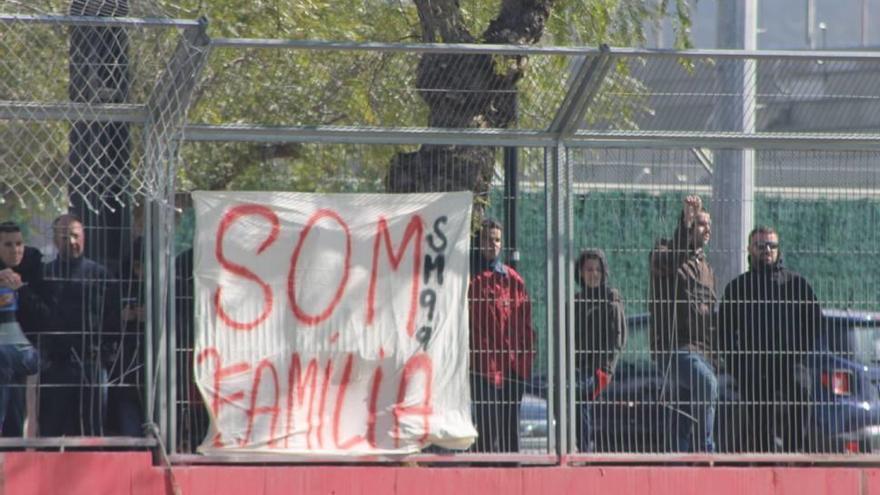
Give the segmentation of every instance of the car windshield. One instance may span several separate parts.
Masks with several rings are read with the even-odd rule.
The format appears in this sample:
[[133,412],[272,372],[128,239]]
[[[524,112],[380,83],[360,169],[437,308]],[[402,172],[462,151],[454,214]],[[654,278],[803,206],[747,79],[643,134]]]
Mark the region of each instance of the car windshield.
[[880,361],[880,327],[873,327],[854,327],[850,333],[850,341],[854,359],[858,362],[865,365],[877,365]]

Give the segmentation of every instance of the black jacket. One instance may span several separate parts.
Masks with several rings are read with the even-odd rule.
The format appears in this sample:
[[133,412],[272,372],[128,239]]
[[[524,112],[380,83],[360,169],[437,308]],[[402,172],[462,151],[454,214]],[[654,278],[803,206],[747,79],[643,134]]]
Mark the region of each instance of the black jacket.
[[593,288],[586,287],[580,276],[580,267],[584,253],[578,261],[575,276],[582,289],[575,297],[575,347],[578,376],[590,376],[599,368],[612,375],[627,338],[627,328],[623,302],[618,290],[608,286],[608,269],[604,254],[601,250],[588,250],[599,258],[602,274],[602,282],[599,287]]
[[44,349],[58,358],[71,356],[71,352],[82,357],[91,356],[101,349],[118,345],[120,334],[120,307],[121,297],[120,284],[103,265],[84,257],[73,259],[57,259],[43,266],[46,289],[46,301],[52,309],[46,325],[42,330],[50,333],[42,338]]
[[751,396],[769,398],[778,392],[790,389],[795,365],[803,361],[807,353],[813,350],[822,325],[821,309],[814,291],[806,279],[785,267],[781,259],[774,265],[753,267],[729,283],[724,292],[719,314],[719,323],[721,330],[720,348],[730,371],[737,379],[743,392]]

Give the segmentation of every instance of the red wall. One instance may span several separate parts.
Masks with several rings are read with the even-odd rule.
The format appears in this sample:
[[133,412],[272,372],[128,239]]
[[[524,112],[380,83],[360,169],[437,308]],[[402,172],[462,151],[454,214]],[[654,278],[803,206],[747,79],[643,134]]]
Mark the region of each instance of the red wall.
[[[184,495],[301,494],[420,494],[427,495],[465,492],[469,495],[497,494],[508,495],[556,495],[568,493],[614,495],[665,495],[786,494],[791,495],[836,494],[880,495],[880,468],[782,467],[559,467],[496,468],[360,466],[182,466],[174,468],[174,476]],[[3,468],[0,494],[131,495],[174,495],[163,468],[153,467],[150,453],[97,453],[87,452],[45,453],[13,452],[0,455]]]

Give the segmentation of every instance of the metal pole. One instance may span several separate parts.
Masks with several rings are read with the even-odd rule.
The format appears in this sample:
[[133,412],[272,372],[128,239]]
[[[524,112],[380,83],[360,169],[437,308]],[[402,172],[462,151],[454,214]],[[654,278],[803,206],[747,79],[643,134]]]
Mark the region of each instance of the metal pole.
[[174,271],[173,235],[174,229],[174,186],[176,159],[188,108],[192,95],[206,62],[210,40],[207,34],[207,19],[202,18],[197,26],[184,30],[173,55],[168,62],[166,70],[157,82],[146,105],[151,124],[145,127],[145,166],[156,172],[159,183],[152,199],[154,211],[154,296],[154,321],[162,325],[154,327],[155,372],[157,387],[155,411],[159,426],[169,450],[174,453],[177,449],[176,418],[177,379],[175,362],[176,338]]
[[567,391],[567,395],[562,397],[566,400],[567,449],[566,453],[575,451],[577,447],[576,427],[577,410],[579,406],[577,402],[575,362],[575,322],[574,298],[575,286],[573,274],[574,256],[574,214],[572,201],[574,180],[574,172],[570,158],[569,149],[560,143],[560,154],[564,160],[560,176],[561,181],[557,183],[562,196],[560,202],[560,216],[563,220],[563,235],[558,245],[565,250],[561,259],[560,278],[565,284],[557,293],[563,298],[560,307],[565,311],[561,313],[565,319],[560,322],[559,346],[560,354],[564,355],[563,367],[561,367],[561,388]]
[[567,267],[567,254],[568,244],[565,240],[567,219],[566,186],[566,179],[569,175],[569,167],[566,147],[560,142],[554,147],[545,149],[545,153],[550,156],[549,166],[546,170],[545,192],[546,196],[547,240],[548,314],[548,380],[551,385],[548,389],[548,423],[556,418],[556,428],[553,434],[549,434],[551,451],[555,447],[556,453],[561,457],[568,453],[568,428],[569,410],[567,396],[566,343],[567,285],[568,274]]
[[544,150],[552,157],[545,178],[549,186],[547,210],[549,215],[548,228],[548,294],[552,303],[548,307],[548,341],[550,362],[547,368],[553,394],[548,395],[548,403],[558,418],[555,432],[556,452],[561,456],[567,455],[574,442],[574,430],[569,424],[574,415],[575,405],[568,399],[574,373],[568,363],[571,358],[573,338],[571,333],[565,330],[571,327],[573,317],[570,262],[573,243],[571,235],[573,222],[570,198],[570,187],[572,183],[572,172],[568,157],[568,152],[563,140],[576,132],[610,68],[612,59],[609,48],[603,44],[597,56],[582,60],[573,68],[565,97],[548,130],[556,135],[555,145]]
[[[109,267],[116,273],[122,272],[124,253],[123,246],[128,245],[130,224],[129,189],[131,141],[128,123],[81,120],[72,123],[69,138],[70,144],[69,161],[72,172],[68,182],[71,211],[83,219],[89,241],[86,245],[87,256]],[[123,104],[128,102],[130,84],[128,35],[124,27],[105,27],[75,26],[70,28],[69,69],[69,97],[72,102],[90,104]],[[70,4],[71,13],[82,16],[101,17],[125,16],[128,12],[128,0],[117,0],[105,3],[86,0],[72,0]]]
[[[713,216],[713,238],[710,250],[710,256],[716,275],[716,285],[720,290],[733,278],[744,271],[746,267],[747,237],[753,222],[755,149],[741,148],[715,151],[715,165],[712,181],[713,188],[710,212]],[[718,130],[752,135],[755,131],[756,61],[751,59],[721,61],[719,66],[722,94],[734,96],[730,98],[719,98],[716,112]],[[718,47],[755,50],[757,45],[756,30],[757,0],[725,0],[719,2],[718,23]]]
[[[816,48],[815,39],[815,0],[806,0],[806,24],[805,29],[807,46],[810,50],[814,50]],[[720,21],[720,15],[719,17],[719,23]]]
[[[505,244],[509,250],[509,257],[508,262],[512,267],[516,268],[520,257],[517,241],[517,217],[516,210],[518,199],[518,148],[514,146],[504,147],[504,179],[505,189],[503,202],[505,214],[504,223],[504,228]],[[516,116],[518,101],[515,99],[513,104],[515,113],[514,122],[516,122]]]
[[144,208],[144,239],[143,243],[144,263],[145,303],[146,313],[144,333],[144,362],[144,393],[145,415],[146,421],[155,422],[154,385],[153,377],[155,368],[154,353],[154,337],[161,326],[155,310],[158,292],[157,277],[154,276],[156,268],[156,243],[155,228],[156,222],[153,201],[145,201]]

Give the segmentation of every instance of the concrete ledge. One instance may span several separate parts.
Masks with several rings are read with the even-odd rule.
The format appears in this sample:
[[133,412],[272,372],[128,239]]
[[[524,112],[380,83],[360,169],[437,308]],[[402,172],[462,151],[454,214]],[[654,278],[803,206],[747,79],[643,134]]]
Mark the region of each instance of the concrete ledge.
[[263,495],[299,493],[320,494],[438,494],[467,492],[473,494],[535,494],[597,493],[621,495],[697,495],[782,494],[793,495],[836,494],[880,495],[880,467],[789,467],[623,466],[445,467],[278,465],[265,466],[205,465],[174,466],[173,479],[163,467],[153,465],[151,453],[144,452],[7,452],[0,456],[3,474],[0,493],[21,495],[63,493],[67,495],[173,495],[176,487],[185,495],[236,495],[256,493]]

